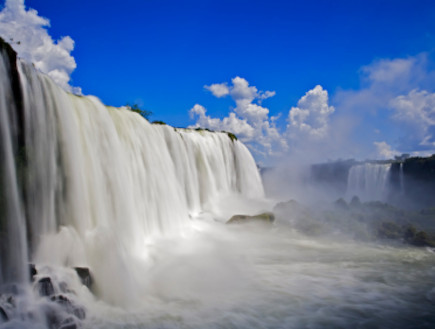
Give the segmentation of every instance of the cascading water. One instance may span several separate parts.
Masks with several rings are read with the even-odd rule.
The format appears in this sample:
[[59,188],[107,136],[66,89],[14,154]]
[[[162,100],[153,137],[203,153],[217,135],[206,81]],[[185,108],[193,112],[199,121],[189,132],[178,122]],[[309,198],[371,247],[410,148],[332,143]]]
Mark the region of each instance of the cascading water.
[[[136,303],[141,294],[138,283],[141,275],[134,266],[141,259],[147,257],[147,245],[154,237],[181,233],[189,228],[189,218],[204,209],[221,196],[239,194],[262,197],[263,191],[258,171],[252,157],[244,145],[223,133],[177,129],[163,125],[152,125],[138,115],[123,108],[105,107],[97,98],[76,96],[63,91],[48,78],[22,62],[10,62],[4,53],[0,60],[1,170],[2,236],[2,275],[0,283],[27,280],[27,263],[32,262],[62,266],[87,266],[92,269],[99,294],[104,300],[117,304]],[[14,117],[18,100],[12,98],[10,67],[16,65],[21,91],[20,105],[23,110],[22,126],[18,126]],[[115,278],[123,278],[124,284],[114,283]],[[18,134],[24,134],[24,140],[18,143]]]
[[[316,221],[316,217],[294,201],[288,204],[292,211],[278,214],[274,226],[222,225],[223,221],[240,209],[249,214],[272,209],[273,201],[263,198],[263,189],[256,165],[246,147],[223,133],[177,129],[168,126],[152,125],[138,115],[123,108],[105,107],[97,98],[73,96],[59,89],[51,80],[15,58],[13,52],[0,43],[0,328],[76,329],[81,328],[324,328],[432,328],[435,321],[434,253],[431,249],[363,242],[341,235],[337,239],[337,228],[349,230],[356,226],[361,233],[367,226],[351,217],[335,219],[332,211],[326,211],[326,221]],[[91,290],[81,283],[73,267],[89,267],[95,283]],[[28,261],[36,264],[33,283],[29,275]],[[321,231],[323,225],[334,228],[328,232]],[[299,224],[294,216],[302,216]]]
[[362,201],[375,201],[373,200],[385,201],[388,195],[388,181],[391,165],[391,164],[364,163],[357,165],[351,167],[349,171],[346,195],[349,199],[354,196],[358,196]]

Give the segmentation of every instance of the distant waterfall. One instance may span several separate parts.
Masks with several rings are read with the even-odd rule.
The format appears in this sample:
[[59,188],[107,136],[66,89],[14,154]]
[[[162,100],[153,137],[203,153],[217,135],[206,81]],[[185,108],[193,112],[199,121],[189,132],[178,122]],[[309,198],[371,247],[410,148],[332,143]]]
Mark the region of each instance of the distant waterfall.
[[[31,261],[62,266],[90,266],[101,288],[101,295],[111,302],[122,297],[117,289],[106,288],[119,284],[121,277],[124,285],[143,275],[132,268],[136,260],[146,257],[146,246],[153,237],[181,232],[189,223],[189,217],[199,212],[222,194],[241,194],[253,197],[263,197],[263,188],[255,162],[246,147],[239,141],[230,139],[227,134],[175,128],[163,125],[152,125],[142,117],[124,108],[107,107],[94,97],[81,97],[64,92],[46,76],[36,72],[32,66],[17,61],[0,46],[0,200],[1,272],[0,283],[28,280],[27,262]],[[12,86],[12,79],[19,82],[19,86]],[[134,293],[130,293],[128,298],[133,300]]]
[[388,195],[388,181],[390,172],[391,164],[364,163],[350,167],[348,178],[346,195],[349,199],[356,195],[363,201],[375,201],[373,200],[385,201]]

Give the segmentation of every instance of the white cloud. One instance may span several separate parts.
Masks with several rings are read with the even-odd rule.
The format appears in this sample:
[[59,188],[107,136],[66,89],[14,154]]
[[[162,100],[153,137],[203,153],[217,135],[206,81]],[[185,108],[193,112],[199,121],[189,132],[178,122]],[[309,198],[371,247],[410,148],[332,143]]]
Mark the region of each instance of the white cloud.
[[393,111],[393,119],[399,122],[407,129],[407,133],[421,146],[435,147],[435,93],[431,93],[427,91],[412,90],[406,95],[401,95],[396,97],[390,101],[390,106]]
[[417,63],[417,59],[412,57],[404,59],[402,58],[394,59],[384,59],[376,61],[369,65],[362,67],[361,71],[366,75],[368,80],[372,82],[381,83],[397,83],[398,80],[404,79],[409,80],[409,77],[412,75]]
[[374,142],[374,143],[376,150],[376,155],[374,156],[384,159],[391,159],[399,152],[394,151],[390,145],[384,141],[380,141],[382,142]]
[[[334,113],[334,107],[329,105],[328,92],[319,85],[306,93],[298,102],[296,107],[292,107],[288,114],[288,121],[287,130],[281,132],[277,126],[281,114],[272,117],[268,108],[260,105],[261,101],[275,95],[274,91],[260,91],[254,86],[250,86],[247,80],[240,77],[236,77],[231,80],[231,84],[223,83],[204,87],[218,97],[226,93],[231,96],[236,105],[228,115],[221,119],[208,116],[205,108],[197,103],[190,111],[191,117],[196,119],[195,127],[201,127],[216,130],[225,130],[236,134],[247,145],[260,161],[269,156],[284,156],[289,150],[289,145],[291,145],[290,153],[294,154],[310,150],[312,156],[331,152],[334,147],[326,146],[331,139],[327,135],[329,131],[330,116]],[[335,139],[341,138],[334,134]]]
[[213,95],[219,98],[225,96],[229,94],[229,89],[226,83],[223,83],[219,84],[213,84],[209,86],[204,86],[204,88],[212,92]]
[[264,93],[262,92],[258,95],[258,99],[261,101],[268,98],[272,97],[276,95],[276,92],[274,91],[265,91]]
[[197,104],[190,110],[190,114],[192,118],[197,117],[196,127],[206,128],[217,131],[224,131],[231,132],[237,135],[237,137],[241,139],[242,142],[249,142],[254,138],[254,134],[255,130],[252,126],[248,124],[246,120],[240,119],[236,117],[235,113],[230,113],[228,117],[223,118],[222,120],[217,118],[212,118],[206,115],[206,109],[202,106]]
[[49,20],[39,16],[37,11],[32,9],[25,10],[24,0],[6,0],[4,8],[0,13],[0,36],[10,43],[19,56],[25,60],[34,64],[37,69],[48,75],[59,85],[66,90],[80,93],[80,89],[71,87],[69,84],[71,74],[76,67],[76,62],[70,53],[74,48],[74,41],[68,36],[63,37],[55,42],[48,33],[47,29],[50,25]]
[[287,118],[289,123],[287,127],[288,132],[294,139],[300,134],[304,135],[301,137],[308,138],[306,137],[317,139],[323,138],[327,135],[329,126],[329,117],[335,111],[334,107],[328,105],[328,92],[319,85],[306,93],[298,102],[297,107],[292,107]]
[[197,118],[194,127],[199,127],[208,128],[214,130],[222,130],[231,132],[237,135],[240,140],[248,145],[249,148],[256,154],[261,156],[272,155],[279,153],[287,149],[287,141],[282,137],[275,124],[277,117],[273,117],[269,118],[269,109],[260,105],[261,101],[275,95],[275,91],[268,91],[264,92],[260,91],[254,86],[250,86],[247,80],[240,77],[236,77],[231,80],[231,86],[226,83],[214,84],[204,87],[211,92],[214,96],[219,97],[230,95],[236,104],[236,107],[225,117],[221,119],[208,116],[204,107],[197,103],[190,111],[191,117]]
[[366,142],[373,143],[373,139],[369,141],[370,136],[363,131],[362,126],[378,131],[376,139],[382,138],[400,152],[407,153],[435,150],[434,98],[435,72],[431,67],[429,54],[421,53],[414,56],[409,56],[405,58],[381,59],[361,68],[361,88],[357,90],[351,90],[339,91],[334,98],[334,106],[342,113],[347,113],[358,119],[360,129],[356,129],[353,138],[358,140],[358,135],[364,136]]
[[288,151],[293,158],[299,156],[313,160],[321,158],[354,157],[361,158],[374,156],[390,159],[394,154],[403,153],[419,154],[435,151],[435,72],[431,67],[429,54],[424,53],[405,58],[381,59],[361,68],[361,87],[356,90],[340,90],[334,94],[331,105],[328,92],[319,85],[308,91],[286,115],[287,123],[285,130],[278,129],[283,126],[279,115],[271,117],[269,109],[262,105],[261,101],[275,95],[274,91],[260,91],[254,86],[249,85],[248,81],[237,76],[228,83],[215,84],[205,87],[218,97],[230,96],[236,105],[226,118],[220,119],[207,116],[205,112],[195,112],[198,118],[197,124],[214,129],[218,128],[235,132],[242,131],[242,139],[255,154],[260,156],[282,154]]

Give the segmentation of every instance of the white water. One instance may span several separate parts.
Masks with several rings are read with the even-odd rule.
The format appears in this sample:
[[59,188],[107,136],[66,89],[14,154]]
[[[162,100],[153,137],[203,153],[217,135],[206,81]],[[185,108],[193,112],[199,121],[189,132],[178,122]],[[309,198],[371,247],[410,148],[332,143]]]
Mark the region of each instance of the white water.
[[[227,134],[177,129],[168,126],[152,125],[137,114],[124,109],[106,107],[95,97],[80,97],[65,93],[45,76],[38,74],[29,66],[18,62],[24,98],[25,120],[25,148],[28,160],[24,180],[24,195],[19,198],[13,152],[14,145],[13,134],[10,130],[13,120],[6,118],[10,104],[6,103],[10,94],[6,73],[1,75],[2,83],[1,133],[6,162],[5,189],[10,211],[3,220],[11,226],[7,231],[12,237],[6,250],[15,253],[4,266],[15,280],[17,271],[23,281],[27,274],[27,262],[60,266],[85,266],[92,269],[99,297],[110,303],[120,305],[135,305],[145,292],[141,289],[142,261],[148,258],[148,245],[158,238],[189,233],[190,219],[205,210],[213,210],[214,205],[220,198],[241,195],[256,198],[263,197],[263,189],[256,165],[246,147],[238,141],[232,141]],[[28,259],[25,253],[28,247],[26,236],[32,236],[31,254]],[[25,213],[30,224],[27,228],[24,222]]]
[[[419,249],[398,245],[385,246],[374,243],[358,243],[344,237],[336,239],[306,237],[289,226],[286,218],[279,218],[272,228],[222,225],[234,212],[253,213],[271,209],[273,202],[263,198],[263,190],[255,163],[246,148],[240,142],[232,142],[226,134],[180,130],[167,126],[155,126],[125,109],[108,108],[92,97],[79,97],[64,93],[44,76],[35,73],[32,68],[19,63],[25,99],[27,165],[22,183],[17,172],[22,171],[13,154],[17,147],[10,89],[5,72],[8,63],[0,62],[0,149],[2,157],[2,196],[6,196],[7,212],[1,216],[2,231],[2,270],[0,304],[10,317],[9,321],[0,320],[0,328],[42,328],[48,325],[45,314],[56,306],[49,299],[35,295],[35,284],[26,283],[28,260],[37,264],[38,277],[51,276],[57,294],[62,291],[61,283],[66,282],[71,292],[63,292],[69,299],[85,308],[88,316],[77,326],[84,328],[431,328],[435,322],[435,254],[429,249]],[[95,280],[94,295],[78,281],[72,266],[85,266],[91,269]],[[6,301],[11,281],[18,284],[14,308]],[[24,184],[24,195],[20,195],[20,184]]]
[[388,181],[391,165],[392,164],[382,164],[366,163],[363,164],[352,166],[349,171],[348,180],[348,184],[346,194],[347,198],[352,198],[354,196],[358,196],[363,201],[375,201],[373,200],[385,201],[388,195]]

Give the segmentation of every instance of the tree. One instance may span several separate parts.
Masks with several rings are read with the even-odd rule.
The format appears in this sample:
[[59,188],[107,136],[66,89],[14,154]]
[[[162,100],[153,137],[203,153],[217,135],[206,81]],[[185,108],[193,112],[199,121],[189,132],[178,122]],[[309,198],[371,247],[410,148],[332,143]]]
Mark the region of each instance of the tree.
[[153,114],[151,111],[145,110],[140,108],[138,104],[132,104],[134,105],[126,104],[127,109],[129,110],[137,113],[144,117],[145,119],[149,121],[149,117]]

